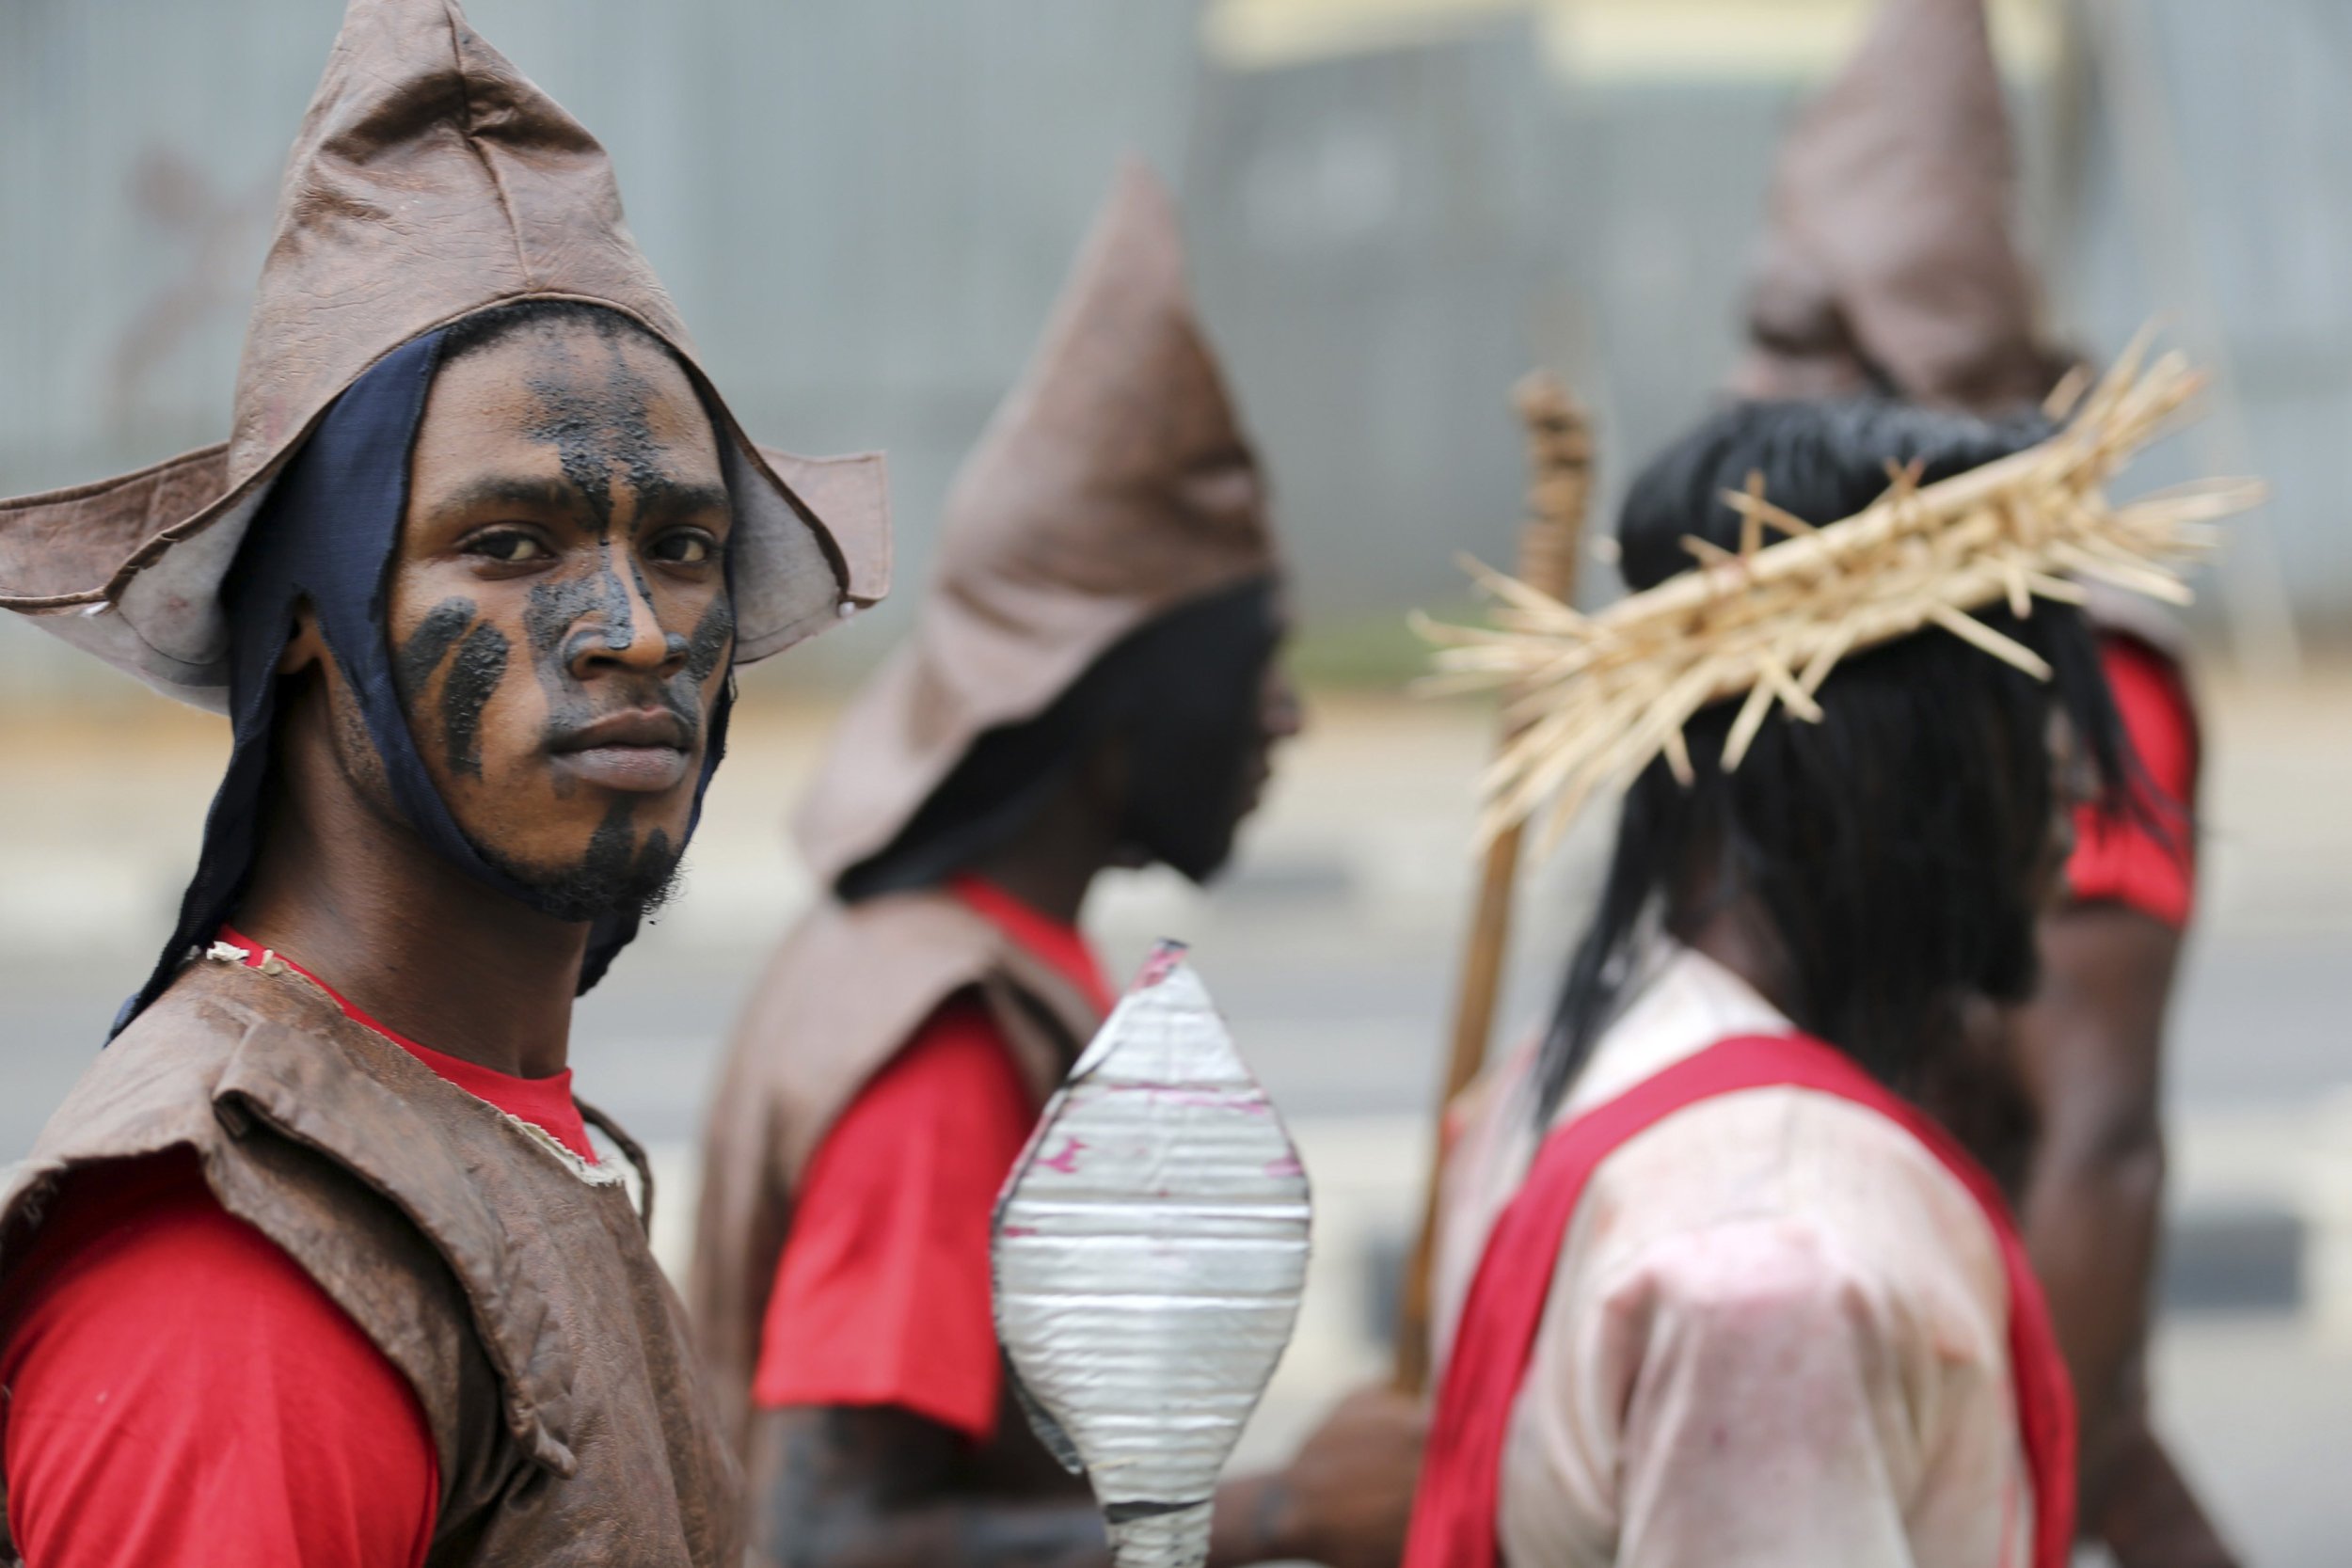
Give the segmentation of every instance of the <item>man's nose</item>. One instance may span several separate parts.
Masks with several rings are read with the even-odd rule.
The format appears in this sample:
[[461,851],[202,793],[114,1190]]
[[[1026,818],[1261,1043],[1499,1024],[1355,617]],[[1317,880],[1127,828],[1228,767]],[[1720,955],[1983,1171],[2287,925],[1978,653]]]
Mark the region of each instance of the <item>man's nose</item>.
[[611,561],[602,574],[604,591],[573,629],[566,642],[571,673],[583,680],[602,671],[641,673],[668,676],[682,667],[687,652],[687,639],[665,630],[653,603],[628,561]]

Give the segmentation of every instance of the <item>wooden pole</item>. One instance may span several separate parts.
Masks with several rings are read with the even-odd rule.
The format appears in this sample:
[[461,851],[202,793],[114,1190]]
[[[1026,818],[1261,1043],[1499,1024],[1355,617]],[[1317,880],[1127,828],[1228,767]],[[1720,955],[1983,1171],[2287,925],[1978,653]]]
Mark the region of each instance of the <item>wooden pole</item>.
[[[1479,1074],[1486,1057],[1508,942],[1523,829],[1515,825],[1497,834],[1486,851],[1462,961],[1450,1045],[1434,1113],[1436,1134],[1417,1241],[1407,1262],[1402,1288],[1393,1381],[1400,1390],[1416,1393],[1425,1386],[1429,1369],[1431,1271],[1446,1110]],[[1574,594],[1581,533],[1589,499],[1591,451],[1588,418],[1555,376],[1539,371],[1523,378],[1514,392],[1514,403],[1527,429],[1531,472],[1528,518],[1522,529],[1516,574],[1519,579],[1565,603]]]

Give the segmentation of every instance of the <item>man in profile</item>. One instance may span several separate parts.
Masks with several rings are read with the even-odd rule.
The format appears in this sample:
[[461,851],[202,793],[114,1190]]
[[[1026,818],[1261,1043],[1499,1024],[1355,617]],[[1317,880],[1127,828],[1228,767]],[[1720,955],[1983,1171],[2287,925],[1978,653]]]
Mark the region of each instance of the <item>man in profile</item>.
[[[991,1209],[1046,1099],[1106,1014],[1113,996],[1078,926],[1087,895],[1106,869],[1163,864],[1198,882],[1216,873],[1269,777],[1271,749],[1299,729],[1298,699],[1279,666],[1284,607],[1263,481],[1188,300],[1174,214],[1157,180],[1134,164],[1121,171],[1037,355],[958,479],[914,636],[850,708],[798,822],[800,846],[826,893],[786,940],[736,1029],[710,1123],[692,1298],[715,1383],[747,1452],[755,1543],[765,1560],[816,1565],[1104,1562],[1104,1528],[1086,1491],[1035,1439],[1008,1386],[991,1312]],[[1217,1500],[1213,1561],[1303,1557],[1347,1565],[1394,1560],[1417,1455],[1418,1416],[1403,1402],[1362,1396],[1284,1472],[1229,1482]]]

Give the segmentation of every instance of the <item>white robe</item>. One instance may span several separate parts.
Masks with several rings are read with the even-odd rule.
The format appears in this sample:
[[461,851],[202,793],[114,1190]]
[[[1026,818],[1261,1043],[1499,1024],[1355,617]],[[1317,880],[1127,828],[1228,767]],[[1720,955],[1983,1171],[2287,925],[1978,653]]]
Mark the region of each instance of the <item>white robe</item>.
[[[1569,1229],[1505,1442],[1499,1526],[1510,1568],[1993,1568],[2030,1562],[2033,1507],[2010,1383],[2006,1282],[1992,1226],[1961,1182],[1909,1134],[1868,1109],[1808,1089],[1762,1089],[1729,1095],[1687,1108],[1631,1140],[1596,1169]],[[1788,1032],[1788,1021],[1729,971],[1692,950],[1667,943],[1616,1022],[1607,1029],[1559,1113],[1572,1117],[1728,1036]],[[1437,1345],[1441,1368],[1489,1227],[1523,1178],[1534,1151],[1532,1051],[1523,1051],[1470,1092],[1448,1162],[1437,1272]]]

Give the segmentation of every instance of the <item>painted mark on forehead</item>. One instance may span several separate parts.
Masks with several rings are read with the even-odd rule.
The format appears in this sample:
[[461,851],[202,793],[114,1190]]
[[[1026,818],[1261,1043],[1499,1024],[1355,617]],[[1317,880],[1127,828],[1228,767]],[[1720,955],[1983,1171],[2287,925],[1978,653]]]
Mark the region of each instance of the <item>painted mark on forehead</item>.
[[[538,419],[527,431],[532,439],[554,447],[566,480],[583,496],[599,537],[596,565],[588,575],[573,575],[532,589],[525,630],[534,657],[546,671],[569,627],[593,612],[601,622],[604,645],[615,653],[629,646],[635,637],[634,606],[612,563],[615,471],[630,486],[639,514],[658,497],[678,487],[663,465],[649,416],[653,385],[627,360],[619,323],[599,321],[595,328],[601,352],[601,376],[576,351],[575,341],[550,335],[538,341],[546,364],[563,369],[525,378],[538,404]],[[649,607],[653,596],[639,572],[638,586]]]
[[629,363],[623,348],[623,330],[617,322],[598,321],[595,331],[602,350],[600,368],[584,363],[572,340],[548,333],[535,340],[544,357],[542,372],[526,376],[525,385],[538,402],[537,418],[525,431],[532,439],[554,447],[565,478],[583,495],[599,531],[609,530],[614,517],[613,476],[617,471],[636,493],[640,507],[652,495],[675,483],[660,461],[661,450],[651,426],[652,384]]
[[479,780],[482,776],[480,728],[482,715],[492,694],[504,678],[509,662],[510,641],[497,627],[485,623],[474,627],[459,647],[441,691],[440,705],[445,747],[451,769]]
[[393,662],[394,686],[405,705],[414,703],[420,691],[478,613],[474,601],[462,596],[448,597],[429,610],[395,655]]

